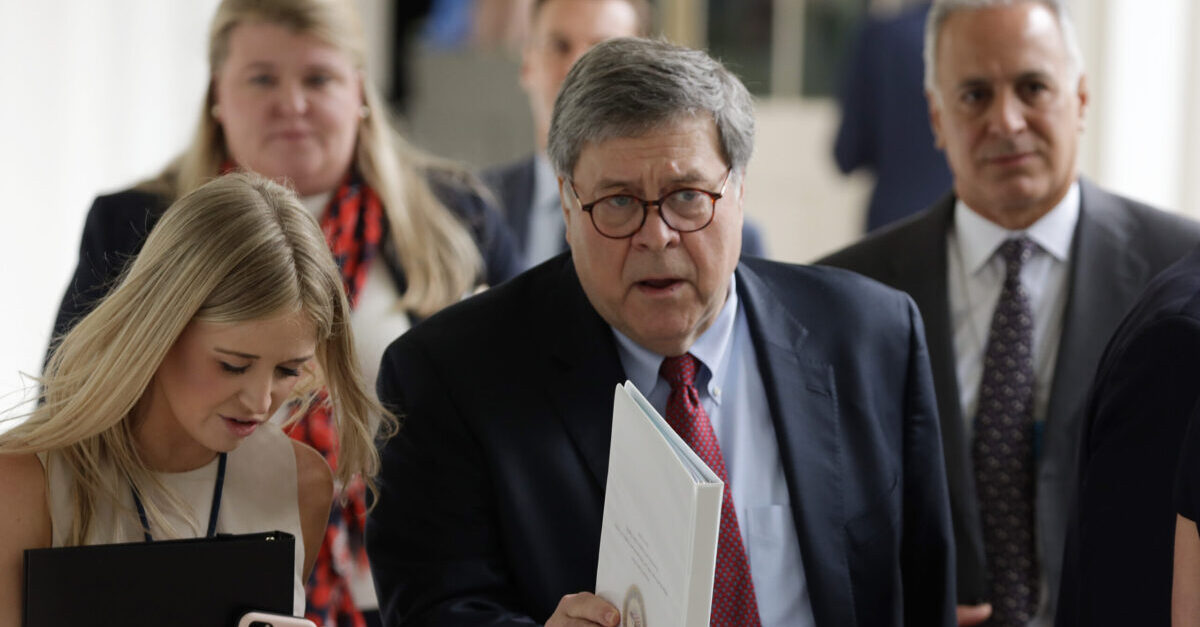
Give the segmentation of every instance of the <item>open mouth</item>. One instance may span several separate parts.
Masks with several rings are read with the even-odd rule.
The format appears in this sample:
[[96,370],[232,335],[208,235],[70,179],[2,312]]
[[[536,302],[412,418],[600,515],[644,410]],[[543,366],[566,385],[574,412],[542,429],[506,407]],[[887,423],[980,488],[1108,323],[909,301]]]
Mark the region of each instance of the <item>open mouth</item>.
[[250,435],[260,423],[257,421],[240,419],[222,416],[227,426],[236,436],[243,437]]

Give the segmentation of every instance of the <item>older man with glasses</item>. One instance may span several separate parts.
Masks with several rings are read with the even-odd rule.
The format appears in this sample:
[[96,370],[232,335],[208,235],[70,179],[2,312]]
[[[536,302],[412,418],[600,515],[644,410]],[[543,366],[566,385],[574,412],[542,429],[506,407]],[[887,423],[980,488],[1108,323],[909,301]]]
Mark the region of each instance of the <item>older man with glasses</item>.
[[618,625],[619,610],[593,594],[606,484],[614,385],[630,379],[726,482],[713,588],[712,625],[950,625],[955,621],[952,536],[933,390],[920,319],[909,297],[844,271],[786,265],[753,258],[740,259],[745,171],[753,144],[753,105],[743,84],[707,54],[645,39],[614,39],[591,49],[572,69],[555,104],[549,140],[570,251],[478,297],[439,313],[392,344],[385,354],[378,386],[381,399],[404,418],[403,430],[385,447],[380,496],[368,527],[368,546],[387,623],[398,625]]

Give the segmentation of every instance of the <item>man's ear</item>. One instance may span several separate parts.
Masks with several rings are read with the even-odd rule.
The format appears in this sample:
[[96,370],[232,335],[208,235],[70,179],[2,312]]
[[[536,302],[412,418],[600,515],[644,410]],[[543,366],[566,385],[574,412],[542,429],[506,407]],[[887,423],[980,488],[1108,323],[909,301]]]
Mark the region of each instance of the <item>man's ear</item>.
[[1077,89],[1077,96],[1079,100],[1079,132],[1081,133],[1085,130],[1086,122],[1086,111],[1089,100],[1089,93],[1087,85],[1087,77],[1085,73],[1081,72],[1078,80]]
[[941,108],[939,96],[932,91],[926,90],[925,94],[927,102],[929,114],[930,127],[934,137],[934,146],[940,150],[945,150],[945,143],[943,139],[941,128]]
[[737,188],[737,206],[739,215],[744,217],[744,204],[746,187],[745,189],[745,172],[743,171],[739,177]]
[[521,59],[519,68],[518,81],[519,85],[525,92],[529,93],[530,75],[532,71],[531,60],[533,49],[532,32],[527,37],[527,39],[521,49]]
[[559,198],[564,220],[564,235],[569,247],[571,244],[571,223],[573,216],[570,210],[570,201],[567,194],[567,185],[563,177],[560,176],[556,177],[558,186]]

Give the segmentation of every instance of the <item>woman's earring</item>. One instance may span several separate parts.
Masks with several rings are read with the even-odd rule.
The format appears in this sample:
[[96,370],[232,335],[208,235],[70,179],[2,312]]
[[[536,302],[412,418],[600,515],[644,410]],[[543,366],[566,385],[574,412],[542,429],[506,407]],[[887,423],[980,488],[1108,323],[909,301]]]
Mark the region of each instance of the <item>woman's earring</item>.
[[370,116],[371,110],[368,106],[364,104],[360,107],[359,111],[359,115],[360,119],[366,119]]
[[213,104],[210,110],[210,113],[213,118],[219,120],[221,111],[219,104]]

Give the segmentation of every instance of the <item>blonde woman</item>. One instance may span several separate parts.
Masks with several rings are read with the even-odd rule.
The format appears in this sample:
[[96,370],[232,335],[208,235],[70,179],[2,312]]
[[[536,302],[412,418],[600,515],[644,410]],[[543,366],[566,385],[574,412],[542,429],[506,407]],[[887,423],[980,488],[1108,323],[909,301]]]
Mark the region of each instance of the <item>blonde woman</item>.
[[[415,151],[404,142],[388,120],[385,104],[366,76],[364,40],[354,0],[224,0],[217,9],[209,39],[211,78],[195,136],[186,151],[157,177],[130,190],[97,198],[88,216],[78,265],[57,317],[54,334],[61,335],[106,291],[126,259],[135,255],[166,204],[229,168],[244,168],[290,184],[322,225],[346,282],[362,372],[373,382],[384,348],[413,323],[485,285],[498,284],[519,270],[515,247],[502,218],[476,195],[465,173]],[[356,485],[344,510],[335,506],[328,554],[335,560],[322,559],[313,582],[311,617],[320,622],[361,624],[358,610],[377,606],[361,540],[363,493]],[[294,434],[330,455],[326,415],[306,418]]]
[[[369,417],[383,415],[389,431],[394,421],[380,408],[358,372],[342,282],[316,223],[288,190],[259,176],[231,173],[184,196],[166,212],[119,284],[60,341],[43,376],[43,404],[23,423],[0,436],[0,594],[0,625],[16,625],[20,616],[21,557],[23,549],[251,532],[280,529],[296,535],[295,612],[304,611],[304,582],[320,547],[334,491],[332,471],[317,451],[284,435],[268,418],[290,398],[314,398],[305,392],[323,384],[335,407],[340,444],[337,477],[345,485],[355,476],[374,477],[379,463]],[[220,483],[221,501],[212,501]]]

